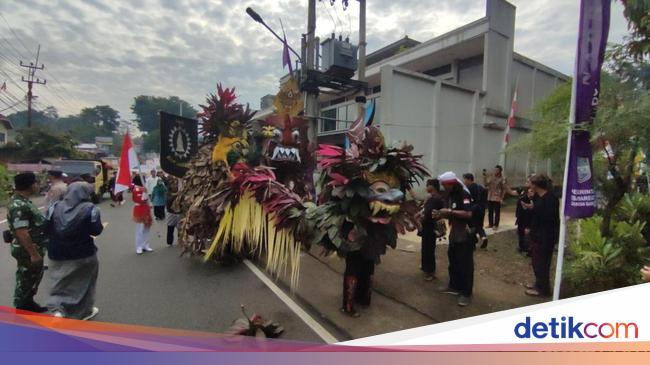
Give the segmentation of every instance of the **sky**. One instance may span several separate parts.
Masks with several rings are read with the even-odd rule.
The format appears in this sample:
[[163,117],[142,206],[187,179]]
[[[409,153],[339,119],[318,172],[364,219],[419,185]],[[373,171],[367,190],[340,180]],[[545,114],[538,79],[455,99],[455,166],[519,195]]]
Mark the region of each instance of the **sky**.
[[[300,50],[300,35],[306,31],[307,0],[110,0],[1,0],[0,6],[0,85],[6,81],[9,92],[20,99],[25,93],[26,85],[19,80],[25,69],[18,66],[19,60],[27,61],[35,57],[37,46],[41,44],[39,64],[45,63],[45,70],[36,72],[36,76],[47,80],[47,84],[34,86],[39,110],[53,104],[61,115],[77,114],[81,108],[107,104],[118,110],[124,119],[134,119],[129,108],[137,95],[178,96],[194,105],[202,104],[207,94],[216,92],[216,82],[235,87],[240,101],[258,109],[261,96],[277,93],[279,79],[284,73],[281,60],[282,44],[244,12],[247,6],[254,8],[272,28],[281,33],[280,19],[290,44],[295,50]],[[420,41],[425,41],[485,16],[485,0],[367,0],[367,31],[368,53],[406,36]],[[567,74],[572,74],[577,34],[579,0],[510,0],[517,7],[515,41],[515,51]],[[347,36],[356,44],[358,37],[358,1],[350,0],[348,9],[344,11],[340,0],[333,6],[326,0],[317,2],[317,35],[323,39],[333,32]],[[628,32],[619,1],[613,1],[609,41],[618,42]],[[0,111],[6,107],[0,98]]]

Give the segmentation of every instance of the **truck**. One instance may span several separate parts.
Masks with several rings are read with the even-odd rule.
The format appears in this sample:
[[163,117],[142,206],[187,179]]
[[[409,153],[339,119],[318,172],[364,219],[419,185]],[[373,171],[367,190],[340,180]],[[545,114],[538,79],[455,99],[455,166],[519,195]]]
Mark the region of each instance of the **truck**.
[[85,181],[94,185],[94,192],[92,197],[93,203],[99,203],[105,194],[110,191],[110,186],[109,182],[111,174],[112,166],[109,162],[100,160],[64,159],[53,162],[52,170],[59,170],[66,174],[65,182],[69,184],[76,181]]

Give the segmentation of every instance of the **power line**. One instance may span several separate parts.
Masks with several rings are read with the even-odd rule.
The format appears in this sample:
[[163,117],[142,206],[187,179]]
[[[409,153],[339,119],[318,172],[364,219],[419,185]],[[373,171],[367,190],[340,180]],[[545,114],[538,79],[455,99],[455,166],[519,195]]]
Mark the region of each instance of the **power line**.
[[4,21],[7,26],[14,36],[23,47],[28,53],[32,53],[29,50],[15,32],[11,27],[10,25],[2,13],[0,11],[0,16]]
[[[55,96],[64,103],[66,104],[66,106],[72,109],[77,109],[81,110],[83,107],[83,105],[75,101],[76,98],[69,93],[62,84],[52,73],[47,70],[42,70],[44,74],[53,80],[60,85],[58,90],[56,86],[50,85],[51,87],[46,86],[47,91],[54,96]],[[4,21],[4,22],[16,39],[28,53],[31,53],[22,41],[21,39],[12,28],[4,16],[0,12],[0,16]],[[25,58],[21,52],[7,39],[3,38],[7,44],[11,47],[20,58]],[[73,99],[73,102],[68,101],[67,98]],[[66,97],[62,96],[63,93]],[[40,51],[40,44],[39,49]]]
[[29,65],[25,64],[21,61],[20,66],[28,69],[28,76],[26,80],[25,77],[22,77],[22,81],[28,84],[28,88],[27,97],[28,107],[27,128],[31,128],[32,124],[32,104],[34,96],[32,90],[34,84],[41,85],[45,85],[48,80],[41,80],[38,78],[34,79],[36,71],[44,69],[44,64],[38,65],[39,58],[40,54],[40,44],[37,51],[35,63],[31,61]]

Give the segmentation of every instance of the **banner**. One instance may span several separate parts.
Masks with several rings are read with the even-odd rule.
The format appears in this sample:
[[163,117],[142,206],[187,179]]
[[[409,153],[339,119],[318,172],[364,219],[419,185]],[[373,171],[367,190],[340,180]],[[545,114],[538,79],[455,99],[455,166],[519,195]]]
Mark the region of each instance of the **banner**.
[[187,172],[187,165],[191,158],[195,156],[198,152],[198,124],[197,120],[183,117],[160,111],[160,134],[161,138],[160,159],[160,167],[167,173],[177,177],[181,177]]
[[595,195],[593,187],[593,177],[592,150],[589,133],[579,129],[593,122],[600,95],[600,74],[606,46],[609,27],[611,0],[583,0],[581,3],[578,44],[576,58],[576,64],[571,116],[574,129],[572,133],[570,142],[565,193],[565,201],[564,213],[566,217],[578,218],[591,217],[595,212]]

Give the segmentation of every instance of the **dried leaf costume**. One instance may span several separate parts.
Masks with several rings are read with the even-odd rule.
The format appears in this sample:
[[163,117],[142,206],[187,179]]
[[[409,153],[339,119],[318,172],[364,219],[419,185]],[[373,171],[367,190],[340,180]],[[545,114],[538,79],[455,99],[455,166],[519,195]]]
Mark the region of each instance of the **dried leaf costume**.
[[342,311],[351,315],[358,316],[353,304],[369,305],[374,267],[386,251],[387,246],[395,248],[398,234],[416,229],[419,224],[417,203],[404,200],[405,191],[429,175],[426,169],[419,161],[421,156],[412,155],[413,147],[405,144],[387,148],[379,128],[372,125],[372,116],[365,120],[360,116],[348,133],[350,147],[346,150],[332,145],[321,145],[318,151],[321,189],[318,206],[306,211],[306,218],[314,228],[310,237],[310,243],[324,246],[327,250],[336,251],[346,258]]

